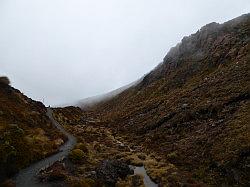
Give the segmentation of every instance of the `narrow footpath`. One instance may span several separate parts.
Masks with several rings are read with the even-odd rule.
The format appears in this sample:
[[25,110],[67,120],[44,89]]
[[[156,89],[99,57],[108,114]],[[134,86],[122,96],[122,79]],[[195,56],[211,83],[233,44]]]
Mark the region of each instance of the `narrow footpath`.
[[52,165],[57,161],[60,161],[64,159],[74,147],[76,144],[76,138],[72,135],[65,131],[65,130],[54,118],[52,109],[48,108],[47,109],[47,115],[55,126],[65,135],[67,136],[68,140],[67,142],[60,147],[59,152],[53,155],[43,159],[39,161],[20,171],[13,179],[16,184],[17,187],[41,187],[46,186],[46,187],[50,186],[48,183],[44,184],[39,182],[37,178],[36,177],[39,172],[43,169],[47,168]]

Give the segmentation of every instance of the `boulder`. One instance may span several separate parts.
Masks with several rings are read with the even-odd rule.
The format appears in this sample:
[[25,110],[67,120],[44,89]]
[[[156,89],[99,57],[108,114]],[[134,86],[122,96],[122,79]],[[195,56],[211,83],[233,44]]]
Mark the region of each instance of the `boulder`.
[[129,175],[133,174],[134,172],[129,166],[129,165],[121,161],[115,160],[104,160],[96,170],[96,175],[97,179],[102,181],[105,184],[110,186],[114,186],[118,180],[119,178],[123,179],[127,177]]

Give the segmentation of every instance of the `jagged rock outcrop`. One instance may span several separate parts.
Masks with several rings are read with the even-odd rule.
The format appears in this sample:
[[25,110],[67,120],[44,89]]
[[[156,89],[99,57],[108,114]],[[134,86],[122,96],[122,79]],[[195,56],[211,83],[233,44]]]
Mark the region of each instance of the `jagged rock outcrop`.
[[[224,63],[229,60],[234,60],[241,57],[246,52],[249,41],[249,14],[246,14],[223,24],[219,24],[214,22],[204,26],[198,31],[196,33],[182,39],[181,43],[177,44],[175,47],[171,48],[161,64],[146,76],[142,84],[152,82],[169,74],[173,71],[179,66],[183,63],[188,63],[192,62],[192,65],[195,66],[196,70],[200,70],[202,65],[217,65],[220,63]],[[202,64],[200,63],[202,60]]]

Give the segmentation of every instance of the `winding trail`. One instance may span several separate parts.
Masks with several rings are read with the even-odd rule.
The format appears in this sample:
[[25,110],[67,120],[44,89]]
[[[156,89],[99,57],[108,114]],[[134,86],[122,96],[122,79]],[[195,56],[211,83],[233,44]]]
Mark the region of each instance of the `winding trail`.
[[[16,187],[44,187],[53,186],[53,184],[47,183],[40,183],[36,176],[39,172],[40,171],[47,168],[52,165],[57,161],[61,161],[62,160],[66,157],[76,144],[76,138],[65,130],[54,118],[52,109],[48,108],[47,109],[47,115],[50,119],[53,124],[57,128],[65,135],[68,137],[68,141],[59,148],[59,152],[53,155],[43,159],[33,164],[32,164],[26,168],[19,171],[19,173],[12,179],[16,182]],[[146,171],[144,167],[131,166],[134,170],[135,174],[143,175],[144,185],[147,187],[157,187],[158,185],[151,180]],[[124,146],[125,145],[121,142],[115,139],[117,143]],[[129,151],[133,152],[133,150],[129,147]]]
[[50,119],[53,124],[54,125],[65,135],[68,137],[68,141],[60,147],[59,152],[53,155],[43,159],[35,163],[24,169],[20,170],[20,172],[15,176],[13,180],[15,181],[17,187],[39,187],[50,186],[48,183],[44,184],[39,182],[36,177],[36,176],[42,168],[43,169],[47,168],[57,161],[63,160],[69,153],[71,149],[72,150],[76,143],[76,138],[72,135],[67,132],[66,131],[54,118],[52,109],[48,108],[47,109],[47,115]]

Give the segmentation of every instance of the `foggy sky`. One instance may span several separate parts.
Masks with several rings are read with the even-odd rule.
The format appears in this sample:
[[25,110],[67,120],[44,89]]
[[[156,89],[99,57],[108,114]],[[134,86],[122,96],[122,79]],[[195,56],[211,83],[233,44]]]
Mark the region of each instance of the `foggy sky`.
[[91,96],[101,94],[125,85],[138,79],[161,62],[169,49],[177,44],[184,36],[192,34],[205,24],[215,21],[221,23],[245,13],[250,12],[250,0],[245,0],[0,0],[0,75],[6,75],[11,79],[12,85],[34,99],[42,101],[44,98],[46,104],[55,105],[69,103]]

